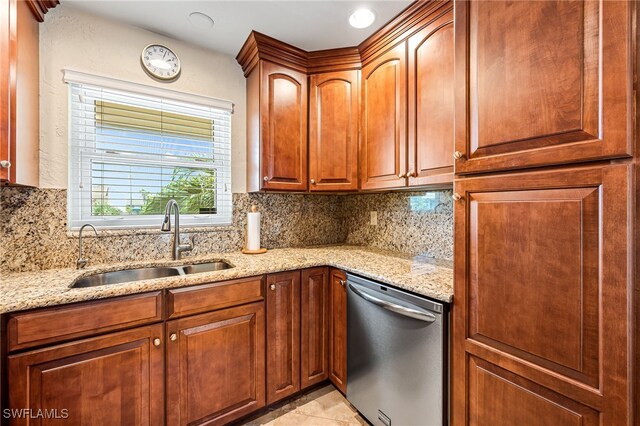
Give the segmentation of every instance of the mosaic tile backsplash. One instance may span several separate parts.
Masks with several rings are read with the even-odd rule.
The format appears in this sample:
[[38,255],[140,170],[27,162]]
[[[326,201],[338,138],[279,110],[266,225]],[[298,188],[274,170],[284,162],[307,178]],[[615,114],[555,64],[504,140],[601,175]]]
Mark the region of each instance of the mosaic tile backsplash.
[[[233,226],[194,230],[184,229],[183,239],[192,238],[194,249],[185,256],[201,255],[210,252],[238,251],[243,246],[247,212],[254,203],[262,213],[262,245],[268,248],[276,248],[348,243],[452,259],[453,219],[450,191],[435,191],[376,194],[341,195],[279,194],[233,194]],[[67,231],[66,190],[4,187],[0,189],[0,272],[31,271],[74,266],[78,253],[78,238]],[[135,231],[101,231],[98,239],[86,232],[85,253],[93,264],[144,259],[149,260],[170,258],[170,234],[161,233],[156,229]],[[370,210],[378,211],[378,226],[369,225]]]

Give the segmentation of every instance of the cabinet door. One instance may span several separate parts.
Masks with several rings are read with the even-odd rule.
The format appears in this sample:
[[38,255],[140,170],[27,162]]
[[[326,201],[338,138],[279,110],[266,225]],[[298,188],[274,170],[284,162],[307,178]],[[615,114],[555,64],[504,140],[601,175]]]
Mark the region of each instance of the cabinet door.
[[329,360],[329,272],[327,267],[320,268],[306,269],[302,271],[301,296],[301,388],[305,388],[328,379]]
[[[0,161],[10,161],[10,155],[12,120],[11,113],[15,114],[15,67],[13,66],[15,62],[15,13],[11,13],[17,2],[16,0],[0,0]],[[9,181],[9,168],[0,166],[0,181]]]
[[525,2],[472,0],[456,2],[455,20],[456,84],[456,148],[464,157],[456,161],[456,173],[468,173],[530,167],[632,155],[633,129],[632,13],[633,1],[551,1]]
[[225,424],[265,406],[265,368],[264,305],[260,303],[246,305],[171,321],[167,322],[167,424],[176,425],[198,424],[204,422],[208,424]]
[[262,189],[303,191],[307,189],[307,93],[308,87],[306,74],[295,71],[282,66],[263,61],[260,63],[261,71],[260,115],[261,125],[261,150]]
[[[158,425],[164,423],[164,373],[162,334],[162,325],[158,324],[115,333],[15,355],[9,357],[9,407],[15,409],[30,409],[33,414],[43,409],[65,418],[62,420],[46,419],[36,424],[47,424],[61,422],[77,425]],[[34,424],[29,419],[16,417],[9,422],[13,425]]]
[[406,132],[407,75],[406,70],[406,44],[403,42],[365,65],[362,70],[362,120],[361,159],[360,168],[361,190],[402,187],[406,185],[406,149],[407,145]]
[[312,75],[310,82],[309,124],[309,157],[310,191],[317,191],[358,190],[358,142],[359,110],[358,71],[352,71],[334,72]]
[[267,275],[267,333],[267,404],[273,403],[295,393],[300,390],[300,271],[293,271]]
[[453,424],[552,424],[556,425],[629,424],[629,329],[632,319],[629,301],[631,297],[630,250],[630,166],[614,165],[505,175],[456,181],[455,191],[463,197],[455,205],[455,270],[453,352]]
[[440,14],[436,18],[429,16],[429,24],[408,40],[408,124],[408,167],[409,185],[434,185],[451,184],[453,180],[454,124],[454,42],[453,13],[451,9],[445,12],[439,9],[433,14]]
[[342,393],[346,393],[347,373],[347,304],[346,275],[343,271],[335,269],[331,269],[330,276],[330,334],[329,377],[331,381]]

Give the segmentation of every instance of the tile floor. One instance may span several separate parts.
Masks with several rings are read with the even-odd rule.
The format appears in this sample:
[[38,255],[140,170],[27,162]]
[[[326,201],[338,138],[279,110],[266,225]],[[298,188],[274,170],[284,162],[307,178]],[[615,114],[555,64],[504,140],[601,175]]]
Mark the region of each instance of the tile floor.
[[296,399],[276,408],[260,417],[246,422],[245,426],[316,426],[359,426],[368,424],[347,401],[340,392],[336,390],[333,386],[329,385],[300,396]]

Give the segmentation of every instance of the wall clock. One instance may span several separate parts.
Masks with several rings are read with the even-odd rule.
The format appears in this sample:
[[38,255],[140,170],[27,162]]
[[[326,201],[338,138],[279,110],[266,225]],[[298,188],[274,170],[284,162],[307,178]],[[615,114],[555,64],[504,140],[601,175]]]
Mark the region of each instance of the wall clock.
[[181,70],[180,60],[174,52],[166,46],[158,44],[150,44],[143,49],[141,56],[141,62],[144,69],[150,76],[158,79],[167,81],[176,79],[179,75]]

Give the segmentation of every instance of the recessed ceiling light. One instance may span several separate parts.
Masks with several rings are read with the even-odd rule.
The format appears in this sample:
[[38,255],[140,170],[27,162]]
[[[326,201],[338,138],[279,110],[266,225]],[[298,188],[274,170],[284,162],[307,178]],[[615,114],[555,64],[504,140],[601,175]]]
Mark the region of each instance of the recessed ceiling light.
[[360,29],[368,27],[374,22],[375,16],[374,12],[366,8],[362,8],[355,11],[350,15],[349,20],[350,25],[355,28]]
[[193,12],[189,14],[188,21],[195,27],[202,29],[209,29],[213,27],[214,23],[213,19],[205,13],[199,12]]

